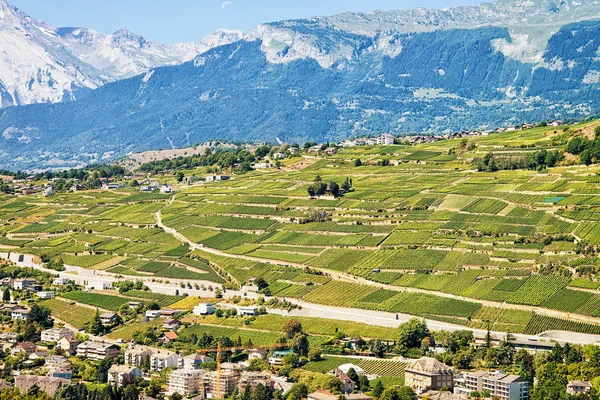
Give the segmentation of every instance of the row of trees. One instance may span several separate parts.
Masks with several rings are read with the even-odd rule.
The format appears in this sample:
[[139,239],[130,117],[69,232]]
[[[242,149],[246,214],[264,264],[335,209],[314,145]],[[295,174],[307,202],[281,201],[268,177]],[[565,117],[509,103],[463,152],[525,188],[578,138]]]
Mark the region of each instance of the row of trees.
[[307,190],[310,197],[312,198],[321,196],[327,193],[331,194],[335,198],[340,197],[344,193],[348,191],[352,188],[352,179],[347,177],[340,188],[339,184],[334,181],[330,181],[329,184],[325,184],[322,179],[318,174],[314,180],[312,184],[308,186]]
[[480,171],[494,172],[500,170],[512,170],[523,169],[540,170],[549,167],[553,167],[564,158],[563,152],[558,150],[550,151],[543,149],[539,151],[530,153],[525,156],[496,156],[491,152],[487,153],[483,158],[479,157],[473,157],[472,164]]

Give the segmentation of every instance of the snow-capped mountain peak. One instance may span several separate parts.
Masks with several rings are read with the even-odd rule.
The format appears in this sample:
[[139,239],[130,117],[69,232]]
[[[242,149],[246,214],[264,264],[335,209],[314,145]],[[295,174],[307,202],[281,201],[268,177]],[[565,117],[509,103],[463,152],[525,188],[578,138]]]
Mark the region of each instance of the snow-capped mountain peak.
[[137,75],[159,66],[175,65],[191,60],[199,54],[217,46],[239,40],[244,34],[238,31],[218,31],[195,43],[164,45],[155,43],[138,34],[122,29],[108,35],[90,29],[77,27],[56,27],[31,18],[20,10],[4,1],[0,0],[0,107],[46,102],[57,102],[67,98],[74,98],[79,89],[93,89],[108,82]]

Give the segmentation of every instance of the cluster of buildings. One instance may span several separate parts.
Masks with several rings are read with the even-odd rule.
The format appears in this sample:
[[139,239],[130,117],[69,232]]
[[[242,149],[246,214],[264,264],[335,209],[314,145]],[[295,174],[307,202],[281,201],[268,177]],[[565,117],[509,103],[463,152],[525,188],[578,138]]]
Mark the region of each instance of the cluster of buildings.
[[338,143],[338,147],[351,147],[362,146],[385,145],[393,145],[395,142],[395,136],[391,134],[387,133],[383,133],[373,138],[361,138],[344,140]]
[[[476,392],[487,397],[502,400],[530,400],[530,383],[519,375],[505,373],[501,371],[484,371],[456,372],[450,367],[434,358],[428,357],[423,357],[408,365],[405,370],[405,385],[410,387],[418,394],[419,398],[427,398],[445,400],[466,400],[471,398],[472,393]],[[591,393],[591,382],[577,381],[570,381],[566,388],[568,394],[574,396],[581,393]]]
[[175,189],[168,184],[155,181],[147,181],[142,183],[139,188],[140,192],[144,192],[147,193],[157,191],[163,194],[171,194],[175,193]]

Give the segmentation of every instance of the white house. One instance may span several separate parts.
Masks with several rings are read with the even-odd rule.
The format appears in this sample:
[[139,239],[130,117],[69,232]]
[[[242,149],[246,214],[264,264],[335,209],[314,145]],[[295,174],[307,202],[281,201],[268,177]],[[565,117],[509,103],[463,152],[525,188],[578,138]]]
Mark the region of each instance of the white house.
[[238,312],[239,315],[244,316],[254,316],[258,315],[258,307],[250,306],[241,306],[237,308]]
[[171,367],[175,367],[178,365],[180,356],[176,353],[169,351],[163,350],[159,350],[151,355],[150,356],[150,369],[153,371],[161,371],[167,368]]
[[164,194],[171,194],[175,193],[175,191],[172,187],[168,186],[163,186],[160,188],[160,192]]
[[377,136],[377,144],[382,145],[390,145],[394,144],[394,136],[388,133],[384,133]]
[[229,180],[230,178],[229,176],[223,175],[210,175],[205,178],[206,182],[223,181]]
[[201,303],[194,307],[193,312],[196,315],[210,315],[214,313],[215,309],[212,303]]
[[41,291],[36,293],[39,299],[51,299],[55,297],[55,292],[53,291]]
[[255,169],[264,169],[271,168],[272,166],[271,162],[269,161],[262,163],[256,163],[254,166]]
[[65,278],[58,277],[53,279],[53,284],[56,285],[64,285],[68,284],[69,280],[66,278]]
[[26,320],[29,313],[29,310],[22,308],[18,308],[20,309],[15,309],[11,311],[11,317],[12,319],[21,320],[25,321]]
[[161,314],[160,310],[147,310],[145,314],[146,317],[151,320],[156,318],[160,316]]

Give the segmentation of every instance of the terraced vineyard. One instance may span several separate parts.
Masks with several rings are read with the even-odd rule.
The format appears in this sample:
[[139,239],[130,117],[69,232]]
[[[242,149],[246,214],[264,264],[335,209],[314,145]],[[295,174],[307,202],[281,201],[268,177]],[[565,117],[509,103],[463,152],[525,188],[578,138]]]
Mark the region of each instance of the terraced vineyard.
[[[139,192],[129,188],[113,191],[91,191],[56,194],[48,198],[4,196],[0,208],[0,247],[63,261],[67,265],[132,279],[167,281],[185,285],[239,286],[254,278],[263,277],[273,295],[326,305],[418,315],[479,329],[489,322],[498,331],[533,332],[548,329],[594,331],[600,324],[600,260],[592,246],[600,244],[600,166],[569,165],[573,160],[551,168],[489,171],[476,171],[471,161],[485,156],[522,158],[534,151],[561,148],[570,137],[593,134],[593,126],[584,124],[560,131],[551,128],[467,138],[467,148],[462,140],[446,140],[418,146],[401,145],[342,149],[331,157],[316,156],[305,164],[302,156],[284,160],[281,168],[237,175],[216,185],[202,182],[189,186],[179,186],[172,175],[151,177],[174,185],[179,191],[173,196]],[[317,176],[340,183],[351,176],[353,186],[342,197],[310,199],[307,189]],[[117,309],[127,298],[95,293],[63,295],[68,299],[107,309]],[[177,298],[145,298],[143,293],[128,296],[168,305]],[[184,174],[201,176],[209,173],[205,166]],[[173,229],[189,240],[191,245],[164,231]],[[563,323],[572,314],[575,324]],[[158,211],[165,226],[157,225]]]

